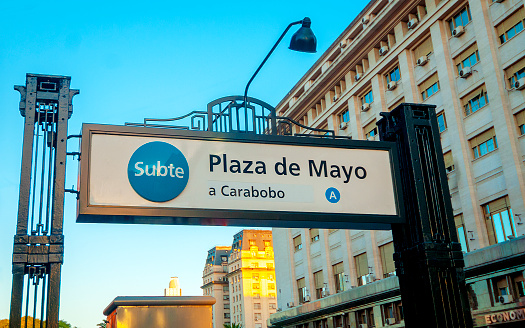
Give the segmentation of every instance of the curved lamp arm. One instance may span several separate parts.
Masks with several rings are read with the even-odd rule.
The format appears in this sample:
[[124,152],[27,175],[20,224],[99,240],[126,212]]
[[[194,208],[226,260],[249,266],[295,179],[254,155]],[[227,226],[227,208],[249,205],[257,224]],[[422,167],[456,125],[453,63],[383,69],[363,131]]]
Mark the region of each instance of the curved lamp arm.
[[248,82],[245,89],[243,101],[243,107],[245,107],[246,109],[247,103],[247,93],[250,85],[253,80],[267,60],[281,41],[290,28],[294,25],[301,24],[303,23],[303,20],[299,21],[298,21],[290,23],[267,55],[262,62]]

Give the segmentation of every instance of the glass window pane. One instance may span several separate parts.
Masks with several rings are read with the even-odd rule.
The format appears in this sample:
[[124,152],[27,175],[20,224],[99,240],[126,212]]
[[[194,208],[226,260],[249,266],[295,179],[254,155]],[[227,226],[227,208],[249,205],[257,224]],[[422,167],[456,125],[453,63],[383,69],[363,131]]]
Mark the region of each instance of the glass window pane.
[[500,213],[503,224],[503,225],[505,236],[508,240],[508,236],[515,236],[514,231],[515,231],[515,227],[513,227],[513,223],[510,219],[508,210],[507,210]]
[[523,23],[521,20],[515,27],[516,33],[518,33],[522,31],[523,29]]
[[488,150],[487,152],[487,144],[486,142],[481,144],[480,143],[479,148],[480,156],[482,156],[486,154],[487,154]]
[[507,31],[507,35],[509,39],[510,39],[515,36],[516,32],[514,27],[513,27]]
[[467,244],[465,236],[464,227],[462,226],[460,227],[458,227],[457,232],[460,244],[463,252],[467,252],[468,251],[467,246]]
[[494,143],[493,139],[491,139],[486,142],[487,146],[487,152],[490,152],[494,150],[495,149],[494,147]]
[[469,21],[469,19],[468,14],[466,9],[464,10],[463,10],[461,14],[462,18],[462,20],[461,18],[463,24],[461,25],[466,25]]
[[474,147],[476,148],[473,148],[474,154],[474,158],[478,158],[479,156],[478,147]]
[[500,243],[505,241],[505,238],[501,221],[499,213],[497,213],[492,216],[492,220],[494,225],[495,231],[496,233],[497,243]]
[[444,116],[442,115],[440,115],[436,118],[438,119],[438,123],[439,131],[442,132],[446,129],[445,125]]
[[457,15],[454,19],[455,26],[458,27],[456,26],[461,26],[463,25],[461,19],[461,15]]
[[452,32],[454,29],[454,24],[453,20],[450,20],[449,23],[449,25],[451,33],[452,33]]

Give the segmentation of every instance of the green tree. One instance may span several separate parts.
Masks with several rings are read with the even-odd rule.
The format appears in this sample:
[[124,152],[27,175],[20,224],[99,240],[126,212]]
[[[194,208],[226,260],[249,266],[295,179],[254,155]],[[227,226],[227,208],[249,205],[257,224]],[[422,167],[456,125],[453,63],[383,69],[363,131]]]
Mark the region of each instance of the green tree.
[[96,325],[98,326],[96,327],[107,328],[107,324],[110,322],[106,320],[104,320],[100,323]]
[[234,323],[230,323],[222,325],[225,327],[223,328],[242,328],[242,324]]

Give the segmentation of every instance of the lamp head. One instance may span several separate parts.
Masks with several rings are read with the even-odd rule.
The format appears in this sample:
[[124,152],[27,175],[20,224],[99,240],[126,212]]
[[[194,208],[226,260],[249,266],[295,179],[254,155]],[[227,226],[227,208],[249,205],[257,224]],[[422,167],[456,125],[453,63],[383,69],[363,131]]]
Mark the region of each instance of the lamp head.
[[290,43],[289,49],[296,51],[311,53],[316,53],[316,38],[313,32],[310,27],[311,26],[311,22],[310,18],[306,17],[302,21],[302,25],[300,29],[292,36]]

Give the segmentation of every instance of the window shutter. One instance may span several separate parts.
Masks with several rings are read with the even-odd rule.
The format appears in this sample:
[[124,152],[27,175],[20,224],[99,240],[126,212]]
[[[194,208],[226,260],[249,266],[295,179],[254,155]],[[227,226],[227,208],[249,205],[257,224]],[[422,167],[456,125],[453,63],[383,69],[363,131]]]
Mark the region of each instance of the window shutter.
[[473,44],[465,50],[458,56],[454,59],[454,62],[456,66],[462,62],[464,60],[471,55],[477,50],[478,50],[477,43],[475,43]]
[[449,167],[453,165],[454,165],[453,157],[452,155],[452,151],[448,151],[448,152],[444,154],[444,157],[445,167]]
[[323,288],[324,286],[323,272],[322,270],[314,273],[314,277],[315,285],[316,289]]
[[420,84],[420,92],[422,92],[426,90],[435,83],[438,82],[438,77],[437,73],[435,73],[429,78],[427,80]]
[[454,216],[455,226],[457,228],[463,225],[464,223],[463,217],[461,213],[460,215],[458,215]]
[[429,37],[414,50],[415,56],[416,59],[421,58],[419,57],[425,56],[433,51],[432,39]]
[[305,283],[305,279],[303,278],[299,279],[298,278],[297,283],[298,289],[304,288],[306,286]]
[[506,69],[507,77],[509,78],[512,76],[521,69],[525,68],[525,57],[524,57]]
[[495,135],[494,129],[492,128],[471,139],[471,148],[475,148],[474,147],[479,145],[494,137]]
[[505,209],[511,206],[507,195],[504,197],[500,198],[491,202],[488,204],[489,210],[490,213],[494,213]]
[[522,111],[515,115],[518,127],[524,124],[525,124],[525,110],[522,110]]
[[393,259],[394,247],[393,242],[384,245],[380,247],[380,252],[382,264],[383,272],[384,274],[387,273],[395,271],[395,264]]
[[360,255],[355,257],[357,276],[358,277],[360,277],[368,274],[368,264],[367,257],[366,253],[364,253]]
[[371,131],[375,128],[376,128],[376,120],[374,120],[368,124],[364,127],[364,132],[365,136]]
[[301,236],[300,234],[299,236],[298,236],[293,239],[294,241],[294,247],[296,247],[300,245],[301,243],[302,245]]
[[461,99],[463,107],[465,107],[471,99],[479,95],[487,93],[484,85],[483,85],[479,87],[465,96]]
[[333,266],[333,274],[335,275],[342,274],[344,271],[343,262],[341,262],[334,265]]
[[310,238],[312,238],[312,240],[315,236],[319,236],[319,229],[310,229]]
[[496,27],[497,32],[498,36],[502,35],[503,34],[515,25],[520,21],[523,21],[525,18],[525,11],[522,6],[521,8]]

